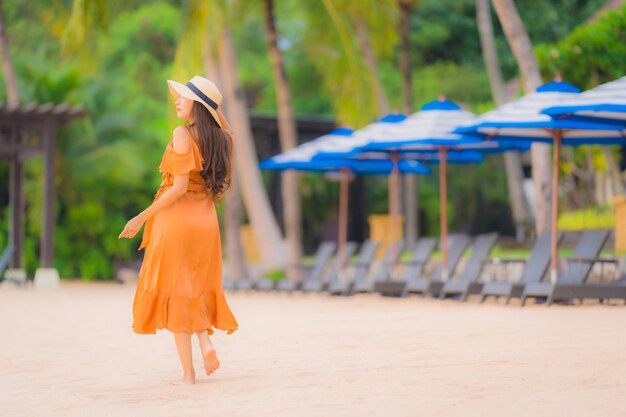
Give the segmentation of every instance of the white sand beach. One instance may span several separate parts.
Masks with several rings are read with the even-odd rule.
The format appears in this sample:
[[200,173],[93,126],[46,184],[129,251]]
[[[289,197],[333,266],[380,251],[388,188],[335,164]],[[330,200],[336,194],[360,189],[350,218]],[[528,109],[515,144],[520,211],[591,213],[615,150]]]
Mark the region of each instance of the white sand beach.
[[241,328],[231,336],[218,331],[213,339],[223,366],[209,378],[204,375],[195,336],[194,343],[197,383],[189,387],[168,385],[181,374],[171,333],[162,330],[155,335],[136,335],[131,330],[133,285],[73,283],[64,282],[58,290],[38,292],[27,288],[0,288],[0,331],[3,343],[0,349],[0,416],[160,417],[187,416],[326,416],[604,416],[626,416],[626,310],[621,304],[573,306],[505,306],[490,302],[485,304],[430,300],[417,297],[390,300],[372,294],[338,299],[323,294],[227,293],[228,300]]

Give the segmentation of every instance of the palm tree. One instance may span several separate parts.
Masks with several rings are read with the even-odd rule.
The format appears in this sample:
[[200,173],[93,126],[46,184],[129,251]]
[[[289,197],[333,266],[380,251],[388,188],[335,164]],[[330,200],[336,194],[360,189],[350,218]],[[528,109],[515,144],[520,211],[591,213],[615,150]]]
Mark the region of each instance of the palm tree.
[[[477,23],[483,56],[490,83],[493,100],[496,106],[504,105],[506,98],[496,47],[491,18],[490,0],[476,0],[476,9]],[[532,220],[527,200],[523,188],[523,174],[520,153],[516,151],[503,153],[506,171],[510,205],[512,209],[513,218],[518,230],[518,238],[522,237],[525,224],[530,224]]]
[[271,209],[268,197],[261,179],[249,118],[248,111],[240,80],[237,74],[237,61],[229,30],[228,29],[225,25],[218,41],[218,51],[219,63],[223,80],[225,101],[228,102],[228,116],[235,132],[235,157],[243,198],[247,213],[253,228],[261,255],[264,269],[284,268],[286,261],[284,245],[278,225]]
[[[236,170],[233,170],[230,189],[225,195],[224,200],[225,210],[223,211],[225,227],[225,253],[228,266],[228,271],[230,279],[245,279],[249,277],[249,270],[246,261],[241,240],[240,230],[242,223],[243,211],[238,174]],[[206,30],[203,39],[203,66],[207,77],[211,78],[222,91],[224,90],[223,77],[215,59],[215,53],[209,32]],[[231,112],[228,107],[228,103],[224,103],[223,106],[225,113],[231,115]]]
[[[538,65],[530,39],[513,0],[492,0],[494,7],[510,47],[515,58],[523,80],[524,89],[526,94],[533,93],[542,83]],[[550,231],[551,221],[551,193],[559,190],[552,190],[551,183],[551,169],[550,146],[546,144],[533,143],[531,150],[531,158],[535,196],[535,227],[537,235]]]
[[389,106],[380,77],[378,67],[379,58],[390,55],[397,41],[397,4],[395,0],[365,0],[356,2],[348,0],[334,0],[339,10],[348,16],[354,28],[360,51],[365,62],[376,102],[376,106],[379,116],[383,116],[389,112]]
[[[415,0],[397,0],[400,11],[400,37],[401,41],[400,56],[400,69],[402,74],[404,102],[403,111],[407,114],[412,113],[413,109],[412,76],[410,57],[410,43],[411,17],[412,11],[419,1]],[[418,210],[418,178],[414,175],[406,175],[403,177],[404,183],[404,187],[405,234],[406,240],[409,244],[413,244],[419,235]]]
[[[278,121],[278,129],[282,152],[289,150],[297,145],[297,130],[293,110],[291,93],[286,75],[282,53],[278,45],[278,36],[276,25],[273,0],[264,0],[264,8],[266,35],[277,99]],[[294,171],[286,171],[281,174],[282,184],[282,197],[284,208],[284,217],[285,231],[289,255],[289,264],[295,266],[299,264],[302,256],[302,228],[301,211],[298,187],[298,174]],[[298,280],[299,268],[293,268],[289,275]]]
[[[9,224],[11,225],[15,222],[19,225],[17,230],[9,229],[9,242],[17,242],[17,247],[13,248],[14,253],[11,257],[10,263],[13,268],[20,268],[24,262],[16,255],[21,252],[24,240],[24,232],[22,216],[24,209],[24,198],[23,191],[15,187],[24,176],[24,163],[17,158],[12,158],[10,164],[10,191],[12,202]],[[6,31],[3,0],[0,0],[0,50],[2,62],[2,69],[7,91],[8,105],[12,107],[17,107],[20,103],[20,98],[12,59],[9,46],[9,40]]]
[[12,107],[17,107],[20,103],[20,98],[13,63],[10,52],[9,45],[9,40],[6,31],[3,0],[0,0],[0,45],[2,64],[2,69],[7,91],[8,105]]
[[[278,224],[272,211],[268,197],[261,179],[245,96],[238,76],[236,55],[229,32],[229,10],[223,2],[213,1],[193,0],[188,3],[184,24],[185,30],[179,43],[173,68],[173,74],[177,77],[188,77],[195,71],[208,71],[212,74],[219,74],[225,113],[235,132],[236,139],[234,143],[235,167],[240,193],[259,248],[263,270],[284,268],[286,261],[284,244]],[[227,227],[232,228],[225,233],[231,240],[227,247],[233,253],[228,253],[231,272],[244,275],[246,268],[242,263],[241,243],[232,241],[239,238],[239,225],[241,217],[237,212],[237,200],[233,197],[226,200],[226,204],[231,204],[228,215]],[[211,65],[206,63],[213,53],[218,66],[214,70]]]

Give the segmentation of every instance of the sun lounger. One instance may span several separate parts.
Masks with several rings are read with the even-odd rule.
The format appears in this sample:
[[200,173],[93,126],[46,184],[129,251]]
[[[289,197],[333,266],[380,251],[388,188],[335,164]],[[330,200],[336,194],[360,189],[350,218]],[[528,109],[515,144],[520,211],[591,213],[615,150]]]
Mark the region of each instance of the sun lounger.
[[623,281],[613,282],[599,282],[595,283],[587,282],[594,265],[598,263],[616,263],[615,259],[604,259],[598,258],[599,254],[609,237],[609,232],[602,230],[584,231],[576,246],[572,257],[564,259],[567,266],[564,270],[559,272],[557,282],[553,283],[548,280],[540,282],[526,284],[523,291],[521,302],[523,306],[528,297],[545,297],[547,301],[546,305],[550,305],[554,302],[578,298],[582,300],[586,298],[601,299],[619,298],[626,300],[626,285]]
[[[432,275],[428,277],[421,274],[409,278],[403,291],[403,294],[414,293],[421,293],[424,295],[429,294],[431,290],[436,292],[430,294],[437,295],[443,285],[442,276],[442,264],[439,263]],[[465,234],[454,234],[449,236],[448,241],[448,275],[452,277],[460,260],[470,241],[470,237]]]
[[[510,280],[496,281],[488,282],[484,283],[481,292],[481,303],[489,296],[498,297],[505,296],[507,305],[512,297],[521,297],[525,285],[540,282],[546,273],[549,265],[551,256],[550,251],[551,235],[545,232],[535,243],[528,259],[505,259],[497,261],[501,264],[505,266],[512,263],[524,263],[524,268],[523,273],[519,282],[515,283]],[[557,245],[562,240],[563,234],[559,233],[557,239]],[[495,262],[492,259],[490,263]]]
[[478,282],[479,277],[483,269],[484,261],[488,258],[490,253],[498,238],[498,233],[491,233],[477,236],[472,245],[472,252],[460,276],[444,283],[439,294],[439,298],[443,299],[448,296],[455,296],[459,295],[461,301],[465,301],[470,294],[480,294],[483,284]]
[[347,242],[344,251],[342,259],[335,258],[334,262],[331,262],[330,268],[324,269],[317,274],[311,274],[306,277],[300,289],[305,292],[312,291],[322,291],[326,289],[328,285],[328,279],[323,278],[334,275],[341,264],[343,264],[353,255],[356,250],[357,246],[356,242]]
[[393,261],[392,257],[395,250],[396,257],[399,257],[404,247],[404,241],[399,241],[388,247],[383,258],[370,274],[364,274],[360,276],[356,276],[351,292],[352,294],[356,293],[371,292],[373,291],[377,282],[383,282],[388,278],[393,266]]
[[417,276],[422,274],[425,267],[437,244],[437,240],[433,238],[420,238],[416,243],[411,253],[411,259],[407,261],[399,261],[393,269],[388,277],[383,281],[376,282],[374,286],[374,291],[379,293],[384,296],[401,296],[408,280],[413,276]]
[[334,270],[332,275],[329,276],[329,281],[328,290],[331,295],[350,295],[354,281],[356,277],[367,274],[375,255],[379,245],[378,241],[373,241],[368,239],[361,246],[356,262],[352,262],[348,261],[342,268]]
[[289,292],[300,289],[304,281],[320,281],[323,273],[336,249],[336,242],[328,241],[320,244],[316,252],[313,264],[300,264],[298,267],[304,276],[300,282],[288,278],[281,280],[278,284],[277,289],[280,291],[287,291]]

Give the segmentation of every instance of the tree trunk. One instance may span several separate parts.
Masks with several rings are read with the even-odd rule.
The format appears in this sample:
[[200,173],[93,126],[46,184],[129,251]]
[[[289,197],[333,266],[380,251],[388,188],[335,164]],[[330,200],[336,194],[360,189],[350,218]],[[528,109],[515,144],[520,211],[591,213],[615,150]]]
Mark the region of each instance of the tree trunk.
[[[493,99],[497,107],[506,102],[506,96],[494,37],[489,0],[476,0],[476,7],[477,23],[483,56],[488,75]],[[523,173],[520,155],[518,151],[510,151],[503,154],[505,166],[509,196],[513,219],[516,225],[518,239],[523,239],[523,232],[526,225],[530,224],[532,220],[528,202],[524,193],[523,182]]]
[[365,23],[363,19],[357,16],[354,21],[357,37],[367,66],[371,77],[375,95],[377,108],[379,116],[383,116],[389,113],[389,108],[385,93],[381,83],[378,71],[378,65],[370,43],[368,31]]
[[7,91],[8,105],[11,107],[16,107],[20,105],[20,100],[18,88],[9,47],[9,40],[7,39],[3,0],[0,0],[0,48],[2,56],[2,69]]
[[624,196],[624,185],[622,179],[620,170],[611,150],[608,146],[602,146],[601,149],[607,165],[607,171],[610,179],[612,195],[616,196]]
[[[293,111],[291,94],[284,65],[282,54],[278,46],[278,35],[275,23],[274,4],[273,0],[264,0],[265,21],[267,42],[275,85],[277,101],[279,137],[282,151],[284,152],[297,146],[297,130]],[[290,270],[288,274],[294,281],[299,281],[301,277],[299,276],[300,270],[299,266],[302,256],[302,230],[301,211],[298,187],[298,175],[295,170],[282,171],[282,197],[284,209],[284,217],[285,231],[288,248]]]
[[225,100],[228,104],[229,114],[235,134],[235,160],[241,187],[243,199],[256,239],[261,256],[263,269],[267,271],[276,268],[284,268],[286,263],[285,250],[279,227],[273,214],[258,167],[258,160],[252,134],[247,107],[243,90],[238,76],[236,58],[230,34],[225,28],[219,41],[218,53],[221,72],[223,79]]
[[[402,75],[404,100],[403,111],[408,115],[413,112],[412,76],[410,58],[410,31],[411,15],[414,5],[410,2],[402,0],[398,0],[398,4],[401,14],[401,24],[400,28],[401,34],[400,63],[400,67]],[[419,235],[418,212],[418,176],[409,174],[403,176],[404,182],[403,186],[405,222],[405,237],[407,244],[412,245],[416,240]]]
[[[526,95],[533,93],[542,82],[536,58],[533,51],[531,42],[513,0],[492,0],[495,9],[522,76]],[[536,232],[538,236],[551,230],[551,163],[550,146],[546,144],[534,143],[531,148],[531,159],[535,192],[535,221]]]
[[[250,278],[241,240],[240,230],[242,223],[242,206],[237,171],[233,170],[230,189],[224,196],[224,202],[225,210],[223,210],[225,233],[225,253],[228,266],[228,278],[233,280]],[[206,33],[203,43],[203,58],[204,70],[208,78],[214,81],[220,90],[224,91],[223,78],[215,60],[211,46],[211,39]],[[234,120],[233,115],[228,106],[228,102],[225,102],[222,106],[224,112],[230,120]]]

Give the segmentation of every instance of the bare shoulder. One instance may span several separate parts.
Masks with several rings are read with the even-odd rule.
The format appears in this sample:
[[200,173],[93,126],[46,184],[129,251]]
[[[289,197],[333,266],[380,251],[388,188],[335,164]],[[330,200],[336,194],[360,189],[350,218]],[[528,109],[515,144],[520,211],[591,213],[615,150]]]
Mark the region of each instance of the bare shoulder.
[[174,151],[178,153],[185,154],[189,152],[191,148],[191,144],[192,138],[187,127],[181,125],[176,127],[173,131],[173,145]]

